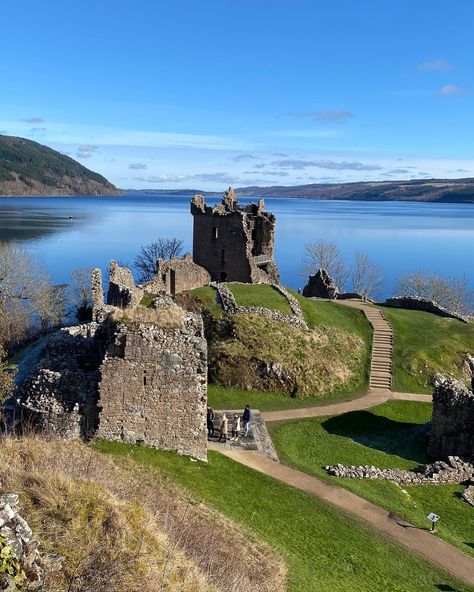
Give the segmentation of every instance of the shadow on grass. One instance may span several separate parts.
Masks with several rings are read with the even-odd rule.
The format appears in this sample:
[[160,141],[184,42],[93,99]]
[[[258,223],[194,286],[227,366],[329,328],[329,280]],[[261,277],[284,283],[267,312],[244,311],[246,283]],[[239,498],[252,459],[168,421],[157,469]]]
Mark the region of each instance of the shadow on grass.
[[436,584],[435,587],[438,590],[448,592],[459,592],[458,590],[449,585],[445,584]]
[[357,411],[329,418],[320,425],[329,433],[348,438],[364,446],[381,451],[385,453],[398,456],[422,464],[431,461],[426,453],[428,424],[421,424],[401,422],[374,414],[369,411]]

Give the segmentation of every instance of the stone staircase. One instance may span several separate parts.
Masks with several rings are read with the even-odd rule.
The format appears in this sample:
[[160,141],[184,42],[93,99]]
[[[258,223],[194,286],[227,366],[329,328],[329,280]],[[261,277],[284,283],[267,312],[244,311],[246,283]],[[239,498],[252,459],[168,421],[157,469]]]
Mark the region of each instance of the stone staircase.
[[361,301],[351,300],[342,300],[337,303],[362,310],[373,327],[373,339],[371,365],[370,380],[369,385],[371,390],[392,390],[392,364],[393,342],[393,331],[391,326],[385,318],[382,311]]

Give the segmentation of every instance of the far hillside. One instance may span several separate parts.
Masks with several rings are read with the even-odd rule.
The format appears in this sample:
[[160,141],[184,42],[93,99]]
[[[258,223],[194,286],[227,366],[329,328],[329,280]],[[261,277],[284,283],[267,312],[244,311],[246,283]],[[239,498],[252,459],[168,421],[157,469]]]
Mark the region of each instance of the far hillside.
[[101,175],[90,170],[71,158],[37,142],[17,137],[0,135],[0,196],[55,196],[78,195],[118,195],[122,192]]

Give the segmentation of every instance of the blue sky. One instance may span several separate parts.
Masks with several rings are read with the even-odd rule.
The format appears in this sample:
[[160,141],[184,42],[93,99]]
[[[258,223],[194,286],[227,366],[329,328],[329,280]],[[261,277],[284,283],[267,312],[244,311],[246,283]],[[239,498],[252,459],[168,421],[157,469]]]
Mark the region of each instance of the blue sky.
[[68,154],[123,187],[223,189],[228,184],[239,186],[417,178],[474,176],[474,3],[470,1],[409,0],[255,1],[174,0],[92,1],[25,0],[1,6],[2,56],[0,63],[0,132],[31,138]]

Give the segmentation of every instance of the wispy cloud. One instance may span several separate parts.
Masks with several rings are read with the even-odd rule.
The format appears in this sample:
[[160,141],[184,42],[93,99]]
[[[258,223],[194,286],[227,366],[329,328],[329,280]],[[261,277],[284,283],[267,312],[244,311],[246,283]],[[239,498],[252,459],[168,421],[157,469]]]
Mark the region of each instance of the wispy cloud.
[[469,90],[465,88],[455,85],[449,84],[451,85],[446,85],[442,87],[438,90],[438,94],[442,96],[456,96],[463,95],[469,93]]
[[322,110],[306,112],[291,112],[287,114],[290,116],[302,118],[308,118],[319,121],[329,121],[334,122],[339,121],[343,121],[354,117],[354,113],[346,110],[338,109],[325,109],[327,110]]
[[146,170],[147,168],[147,164],[143,163],[131,163],[128,168],[132,170]]
[[46,134],[47,130],[45,127],[33,127],[35,128],[31,128],[30,132],[32,135],[39,136],[43,136]]
[[425,62],[418,65],[418,70],[432,72],[443,71],[447,71],[452,69],[452,65],[443,59],[436,59],[431,61]]
[[21,119],[22,122],[33,124],[40,124],[44,123],[44,119],[41,117],[26,117]]
[[77,151],[76,153],[76,157],[81,158],[89,158],[93,156],[98,150],[98,146],[86,144],[84,144],[79,146]]
[[275,166],[282,169],[286,169],[299,170],[312,167],[332,170],[371,171],[376,171],[384,169],[381,165],[364,163],[357,161],[342,161],[320,160],[285,159],[272,162],[270,166]]
[[235,156],[230,158],[231,161],[236,162],[240,162],[248,160],[254,160],[258,158],[252,154],[248,153],[244,153],[246,154],[239,154]]
[[160,183],[171,183],[187,181],[215,182],[220,183],[233,183],[235,180],[235,176],[225,173],[201,173],[199,174],[192,174],[174,175],[170,174],[154,175],[143,177],[136,177],[135,180],[140,182],[157,184]]
[[326,130],[306,129],[301,130],[279,130],[269,133],[268,135],[276,137],[306,138],[331,138],[338,135],[339,132],[335,130]]

